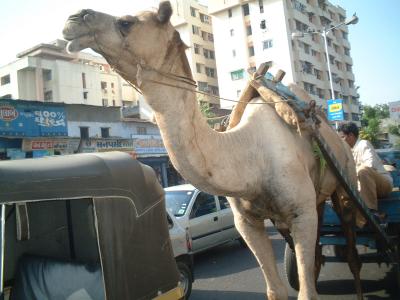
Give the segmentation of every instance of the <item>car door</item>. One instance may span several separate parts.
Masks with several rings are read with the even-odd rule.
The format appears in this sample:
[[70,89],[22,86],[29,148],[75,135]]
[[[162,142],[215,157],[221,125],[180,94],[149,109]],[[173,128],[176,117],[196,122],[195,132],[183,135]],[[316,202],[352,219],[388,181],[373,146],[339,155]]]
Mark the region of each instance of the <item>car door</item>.
[[232,211],[226,197],[222,196],[218,196],[219,212],[219,222],[221,234],[220,232],[220,238],[221,242],[238,238],[240,236],[235,227],[234,224],[233,212]]
[[213,246],[219,243],[218,235],[220,230],[216,200],[214,196],[203,192],[199,192],[194,200],[190,213],[189,218],[189,229],[192,240],[192,244],[193,252],[197,252],[208,248]]

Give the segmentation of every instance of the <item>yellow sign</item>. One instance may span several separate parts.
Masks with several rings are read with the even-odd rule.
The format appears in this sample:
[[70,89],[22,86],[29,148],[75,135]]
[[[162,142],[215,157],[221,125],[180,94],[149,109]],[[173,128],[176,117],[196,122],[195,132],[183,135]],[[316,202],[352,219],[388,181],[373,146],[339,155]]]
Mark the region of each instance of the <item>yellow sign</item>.
[[342,110],[342,103],[334,103],[336,104],[331,104],[329,107],[329,112],[337,112]]

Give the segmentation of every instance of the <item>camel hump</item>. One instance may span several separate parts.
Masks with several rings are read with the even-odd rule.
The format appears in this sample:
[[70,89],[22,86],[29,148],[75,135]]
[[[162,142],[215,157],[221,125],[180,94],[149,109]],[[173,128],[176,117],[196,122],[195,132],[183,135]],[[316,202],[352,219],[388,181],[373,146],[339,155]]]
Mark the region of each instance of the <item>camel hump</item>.
[[[236,126],[240,121],[246,107],[250,100],[259,96],[268,104],[274,107],[277,113],[281,118],[285,122],[291,127],[296,128],[300,135],[302,130],[306,130],[310,128],[314,129],[316,124],[320,121],[314,116],[317,112],[316,102],[302,89],[296,85],[291,85],[288,87],[281,83],[286,72],[279,69],[275,76],[267,72],[272,62],[268,62],[260,65],[256,72],[250,73],[250,78],[240,97],[237,105],[233,108],[227,129],[228,130]],[[319,109],[318,114],[323,115],[322,109]]]

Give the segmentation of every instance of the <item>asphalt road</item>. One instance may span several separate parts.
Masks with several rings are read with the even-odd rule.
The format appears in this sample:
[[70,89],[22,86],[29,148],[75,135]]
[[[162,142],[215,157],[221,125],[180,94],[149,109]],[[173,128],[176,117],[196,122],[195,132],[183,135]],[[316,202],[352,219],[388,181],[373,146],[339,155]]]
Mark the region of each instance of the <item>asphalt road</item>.
[[[231,242],[195,256],[195,280],[190,300],[248,300],[266,299],[265,292],[265,284],[262,274],[254,257],[250,251],[236,242]],[[346,263],[326,263],[321,271],[317,287],[320,299],[356,299],[352,275]],[[365,299],[400,299],[400,294],[397,294],[397,289],[394,270],[385,264],[379,267],[376,263],[363,264],[361,273],[362,283]],[[286,283],[286,278],[283,272],[283,256],[285,244],[280,235],[268,227],[270,233],[281,276]],[[297,299],[297,292],[288,286],[290,299]],[[326,247],[323,254],[328,255],[332,253],[332,249]]]

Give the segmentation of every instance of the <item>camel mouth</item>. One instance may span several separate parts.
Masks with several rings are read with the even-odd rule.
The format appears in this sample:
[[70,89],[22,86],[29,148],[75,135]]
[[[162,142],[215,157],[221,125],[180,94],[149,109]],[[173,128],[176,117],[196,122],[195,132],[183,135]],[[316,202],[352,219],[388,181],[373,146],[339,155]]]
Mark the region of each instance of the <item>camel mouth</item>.
[[91,14],[88,10],[83,10],[78,13],[70,16],[67,21],[63,31],[63,35],[64,39],[68,41],[67,47],[67,51],[71,53],[78,52],[84,49],[89,47],[90,43],[93,39],[91,36],[91,33],[88,27],[85,23],[85,19],[90,18]]

